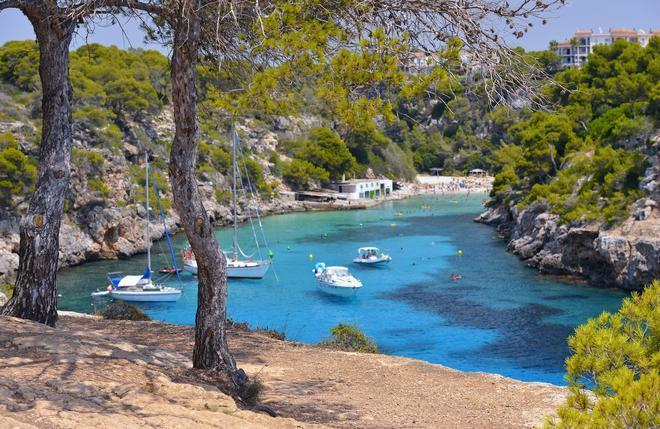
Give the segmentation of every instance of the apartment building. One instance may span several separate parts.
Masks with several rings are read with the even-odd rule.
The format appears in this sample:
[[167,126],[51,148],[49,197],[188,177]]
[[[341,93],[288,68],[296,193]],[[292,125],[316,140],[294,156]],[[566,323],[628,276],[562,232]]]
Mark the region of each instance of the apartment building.
[[602,45],[609,45],[618,40],[625,40],[639,44],[645,48],[653,36],[660,36],[660,30],[656,29],[652,29],[648,32],[642,29],[614,28],[605,33],[601,28],[597,33],[589,29],[577,30],[572,39],[563,41],[556,44],[552,43],[550,48],[562,57],[562,66],[579,66],[586,62],[588,55],[592,53],[595,46]]

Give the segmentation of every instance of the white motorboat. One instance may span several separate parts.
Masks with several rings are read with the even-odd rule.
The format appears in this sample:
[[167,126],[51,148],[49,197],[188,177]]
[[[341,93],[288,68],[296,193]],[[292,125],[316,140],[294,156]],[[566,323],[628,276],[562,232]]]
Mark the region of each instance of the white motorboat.
[[[92,297],[98,297],[107,296],[125,301],[138,302],[168,302],[177,301],[182,294],[182,290],[177,288],[162,285],[154,283],[152,279],[151,260],[150,216],[149,197],[149,158],[147,153],[145,160],[145,166],[146,234],[145,234],[147,245],[147,266],[143,275],[129,275],[123,276],[121,272],[107,273],[109,283],[105,291],[99,291],[92,293]],[[163,221],[174,266],[174,269],[178,277],[178,271],[167,233],[167,229]],[[156,195],[160,207],[160,201],[157,192]]]
[[360,280],[351,275],[347,267],[333,266],[326,267],[324,263],[317,263],[314,271],[319,288],[325,292],[333,295],[345,297],[351,297],[363,286]]
[[378,265],[385,264],[389,263],[392,259],[389,255],[382,252],[376,247],[362,247],[358,249],[358,256],[352,262],[363,265]]
[[[264,277],[271,265],[271,260],[263,258],[252,259],[252,255],[246,255],[239,246],[238,239],[237,200],[237,184],[241,184],[242,195],[247,199],[247,194],[243,186],[243,174],[244,174],[252,194],[252,186],[248,175],[247,166],[243,165],[245,171],[242,173],[238,163],[237,152],[240,143],[235,128],[232,132],[232,171],[233,175],[232,186],[232,205],[233,227],[232,252],[227,257],[227,278],[239,278],[260,279]],[[263,241],[267,245],[257,205],[255,200],[254,208],[248,207],[247,213],[255,241],[257,249],[255,253],[261,254],[261,250],[259,247],[259,242],[251,214],[252,208],[256,217],[258,226],[260,230]],[[195,256],[190,247],[186,247],[182,253],[183,263],[184,269],[196,276],[198,271],[197,262]],[[273,254],[269,252],[269,258]],[[240,259],[241,256],[246,259]]]

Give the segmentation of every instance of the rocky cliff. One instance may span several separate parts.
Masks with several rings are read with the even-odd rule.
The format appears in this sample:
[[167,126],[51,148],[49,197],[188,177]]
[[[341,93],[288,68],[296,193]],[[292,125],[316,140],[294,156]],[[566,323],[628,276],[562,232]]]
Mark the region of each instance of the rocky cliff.
[[[74,135],[74,149],[72,157],[72,177],[60,233],[60,267],[70,266],[93,260],[122,258],[146,251],[144,192],[144,151],[149,150],[153,159],[153,171],[161,182],[162,198],[166,212],[166,223],[169,230],[177,231],[179,226],[177,214],[170,207],[172,198],[167,181],[168,146],[163,141],[168,141],[173,132],[171,112],[165,108],[158,117],[140,122],[127,121],[120,137],[114,144],[98,144],[90,131],[76,129]],[[281,119],[272,127],[248,121],[238,127],[250,157],[260,165],[265,182],[276,183],[276,192],[288,191],[287,187],[276,181],[270,169],[269,155],[274,152],[280,139],[298,136],[315,124],[314,119],[305,118],[295,120]],[[19,260],[19,232],[20,216],[29,203],[21,200],[12,208],[0,207],[0,285],[14,282]],[[231,215],[226,195],[230,185],[226,177],[215,169],[208,169],[198,175],[200,188],[208,214],[215,225],[220,226],[231,222]],[[9,131],[17,137],[24,152],[36,155],[38,148],[31,136],[38,134],[38,123],[27,121],[0,121],[0,131]],[[305,210],[300,202],[265,196],[259,200],[259,210],[263,215]],[[155,240],[164,237],[164,228],[158,218],[157,209],[152,207],[151,237]],[[239,221],[247,217],[246,200],[239,200]],[[226,146],[226,141],[214,142],[217,146]]]
[[635,203],[632,209],[632,216],[622,224],[610,229],[602,224],[582,224],[570,225],[562,224],[558,216],[550,213],[544,202],[537,202],[521,210],[516,206],[500,205],[494,206],[474,220],[495,227],[508,241],[507,249],[518,256],[530,266],[538,268],[542,273],[579,276],[598,286],[614,286],[629,290],[640,290],[654,279],[660,276],[660,155],[649,157],[650,164],[639,186],[647,195]]

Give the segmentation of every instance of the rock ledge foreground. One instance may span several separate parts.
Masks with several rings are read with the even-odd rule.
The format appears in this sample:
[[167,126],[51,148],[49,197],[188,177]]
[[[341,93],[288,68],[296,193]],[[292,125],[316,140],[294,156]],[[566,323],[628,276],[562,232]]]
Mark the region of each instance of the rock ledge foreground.
[[446,428],[530,427],[538,424],[566,397],[567,389],[543,383],[526,383],[491,374],[462,372],[412,359],[390,356],[338,352],[273,339],[259,333],[231,331],[230,344],[239,364],[251,376],[256,375],[266,387],[261,400],[282,415],[277,418],[239,408],[233,400],[214,387],[202,382],[183,382],[175,375],[191,366],[192,328],[153,322],[106,321],[97,317],[61,313],[57,329],[14,318],[0,317],[0,428],[93,428],[172,427],[229,428],[354,427],[364,428],[423,427]]

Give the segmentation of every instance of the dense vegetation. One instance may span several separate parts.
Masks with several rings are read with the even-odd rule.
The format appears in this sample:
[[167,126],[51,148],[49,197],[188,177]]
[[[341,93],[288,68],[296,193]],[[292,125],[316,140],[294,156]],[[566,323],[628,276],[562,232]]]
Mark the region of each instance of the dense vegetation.
[[[295,87],[305,100],[293,100],[293,95],[249,105],[252,127],[272,128],[268,122],[279,112],[293,111],[316,118],[322,124],[295,138],[281,139],[277,150],[258,156],[248,150],[244,162],[251,181],[262,195],[274,196],[280,181],[296,189],[321,186],[332,180],[372,173],[393,178],[411,179],[418,172],[440,167],[448,174],[480,167],[497,173],[493,195],[494,202],[524,206],[542,200],[565,222],[603,221],[611,225],[626,217],[632,201],[642,196],[637,184],[645,166],[646,145],[653,130],[658,128],[660,101],[660,42],[655,37],[646,48],[624,42],[598,47],[584,67],[560,70],[558,57],[551,52],[521,53],[555,78],[557,84],[545,87],[545,97],[551,101],[551,110],[533,112],[525,106],[491,108],[476,88],[466,82],[482,79],[476,72],[468,73],[451,57],[454,47],[447,49],[447,66],[466,80],[462,86],[447,77],[445,70],[432,70],[426,74],[406,76],[398,66],[369,54],[342,53],[323,68],[313,70]],[[87,147],[75,152],[76,162],[88,170],[87,188],[106,199],[111,194],[104,182],[104,160],[100,148],[119,155],[126,140],[140,149],[166,153],[170,139],[157,140],[152,125],[169,103],[168,59],[156,51],[137,49],[124,50],[92,44],[71,52],[71,78],[74,91],[74,128]],[[229,174],[231,158],[226,130],[232,120],[219,112],[236,110],[235,103],[248,103],[277,82],[278,75],[293,76],[279,68],[256,76],[250,91],[230,100],[222,96],[237,85],[236,76],[246,76],[246,64],[236,63],[220,73],[200,65],[200,90],[204,97],[200,111],[201,139],[197,172],[202,181]],[[38,55],[34,41],[15,41],[0,47],[0,76],[2,91],[10,95],[16,106],[24,106],[33,121],[39,121]],[[22,200],[35,181],[34,161],[38,132],[22,136],[33,144],[21,144],[10,134],[0,135],[0,198],[6,208]],[[378,106],[348,106],[344,99],[328,90],[366,84],[368,76],[351,74],[351,64],[379,61],[380,78],[391,86]],[[17,109],[8,104],[0,108],[0,121],[21,120]],[[215,193],[221,203],[228,199],[226,188]],[[159,171],[165,172],[164,156],[154,161]],[[142,180],[138,170],[130,170],[135,184]],[[158,185],[167,191],[168,183],[161,174]],[[137,201],[145,197],[138,191],[134,196]],[[341,72],[328,74],[333,67]]]
[[660,39],[654,37],[645,49],[637,44],[619,41],[611,46],[598,46],[583,68],[568,68],[554,75],[557,85],[547,86],[547,95],[554,103],[554,111],[533,113],[523,110],[515,116],[521,120],[508,128],[502,147],[495,152],[494,159],[499,171],[496,178],[492,195],[497,202],[512,203],[524,207],[534,202],[544,200],[553,212],[558,214],[564,222],[579,222],[602,221],[608,224],[617,223],[628,216],[631,203],[642,196],[638,185],[645,168],[645,156],[650,149],[649,140],[652,132],[660,126]]
[[[656,281],[645,289],[641,295],[637,294],[625,300],[617,313],[611,314],[606,312],[577,328],[575,334],[568,339],[572,354],[567,361],[567,375],[571,388],[571,393],[565,405],[559,409],[558,419],[550,420],[545,426],[560,428],[617,428],[621,427],[650,428],[660,426],[660,281]],[[592,389],[593,395],[582,390],[586,386]]]
[[[168,102],[169,86],[168,60],[158,52],[146,50],[125,50],[92,44],[80,48],[70,54],[70,72],[74,95],[73,127],[75,137],[82,143],[74,148],[73,161],[76,167],[85,174],[84,183],[87,190],[101,198],[108,198],[113,194],[106,183],[106,157],[123,155],[124,143],[129,142],[141,150],[149,149],[157,153],[166,149],[166,143],[156,140],[148,125]],[[38,49],[34,41],[12,41],[0,47],[0,93],[4,93],[5,102],[0,105],[0,121],[23,123],[22,127],[0,137],[0,197],[3,207],[11,207],[23,201],[34,185],[36,158],[40,136],[40,103],[41,91],[38,73]],[[166,171],[162,156],[158,163],[157,182],[165,191],[169,186],[162,173]],[[143,173],[131,170],[130,175],[136,185],[143,182]],[[144,201],[144,192],[137,191],[135,201]],[[167,208],[171,204],[165,199],[162,204]],[[127,203],[116,198],[118,205]]]

